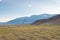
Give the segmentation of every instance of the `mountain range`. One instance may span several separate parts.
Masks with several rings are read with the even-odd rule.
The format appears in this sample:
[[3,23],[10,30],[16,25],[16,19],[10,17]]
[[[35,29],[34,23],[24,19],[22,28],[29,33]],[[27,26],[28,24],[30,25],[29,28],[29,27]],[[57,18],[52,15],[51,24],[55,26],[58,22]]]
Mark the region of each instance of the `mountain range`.
[[[29,17],[20,17],[20,18],[17,18],[4,23],[2,23],[2,24],[30,24],[36,21],[36,20],[48,19],[48,18],[55,16],[55,14],[40,14],[40,15],[33,15]],[[1,23],[0,24],[1,24]]]
[[37,20],[31,24],[38,25],[60,25],[60,14],[57,15],[50,18],[46,19]]

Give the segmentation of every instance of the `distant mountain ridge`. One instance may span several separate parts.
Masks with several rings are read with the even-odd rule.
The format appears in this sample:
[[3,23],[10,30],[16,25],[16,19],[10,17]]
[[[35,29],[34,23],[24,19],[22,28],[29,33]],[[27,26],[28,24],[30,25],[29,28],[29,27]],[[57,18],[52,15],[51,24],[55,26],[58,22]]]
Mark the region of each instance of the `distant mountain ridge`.
[[43,19],[47,19],[55,15],[52,14],[43,14],[39,15],[33,15],[30,17],[23,17],[14,19],[9,21],[3,24],[30,24],[34,22],[35,21],[41,19],[39,20]]
[[47,25],[60,25],[60,14],[58,15],[57,15],[47,19],[37,20],[31,24],[38,25],[42,25],[40,24]]

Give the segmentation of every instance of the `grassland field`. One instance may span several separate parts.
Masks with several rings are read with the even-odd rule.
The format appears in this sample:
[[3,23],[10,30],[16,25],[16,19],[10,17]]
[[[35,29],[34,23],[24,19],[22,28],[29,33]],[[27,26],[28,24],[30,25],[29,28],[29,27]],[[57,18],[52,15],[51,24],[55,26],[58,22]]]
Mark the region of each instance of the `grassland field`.
[[0,40],[60,40],[60,25],[38,25],[40,26],[34,25],[0,25]]

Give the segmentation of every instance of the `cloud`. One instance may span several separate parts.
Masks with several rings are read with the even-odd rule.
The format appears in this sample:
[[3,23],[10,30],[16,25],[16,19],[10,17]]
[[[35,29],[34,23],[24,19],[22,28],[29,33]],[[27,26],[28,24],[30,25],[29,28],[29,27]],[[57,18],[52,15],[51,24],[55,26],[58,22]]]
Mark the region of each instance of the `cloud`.
[[29,7],[31,7],[31,4],[29,4]]
[[59,2],[60,2],[60,0],[54,0],[52,1]]
[[0,0],[1,3],[2,0]]

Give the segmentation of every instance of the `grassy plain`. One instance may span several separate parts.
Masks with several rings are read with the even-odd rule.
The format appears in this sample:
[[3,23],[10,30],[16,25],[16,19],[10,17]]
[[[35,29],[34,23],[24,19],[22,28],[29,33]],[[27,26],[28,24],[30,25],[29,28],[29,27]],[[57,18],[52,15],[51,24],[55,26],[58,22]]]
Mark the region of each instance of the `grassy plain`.
[[56,25],[42,25],[38,26],[34,25],[4,25],[2,26],[1,24],[0,29],[0,40],[60,40],[60,26]]

